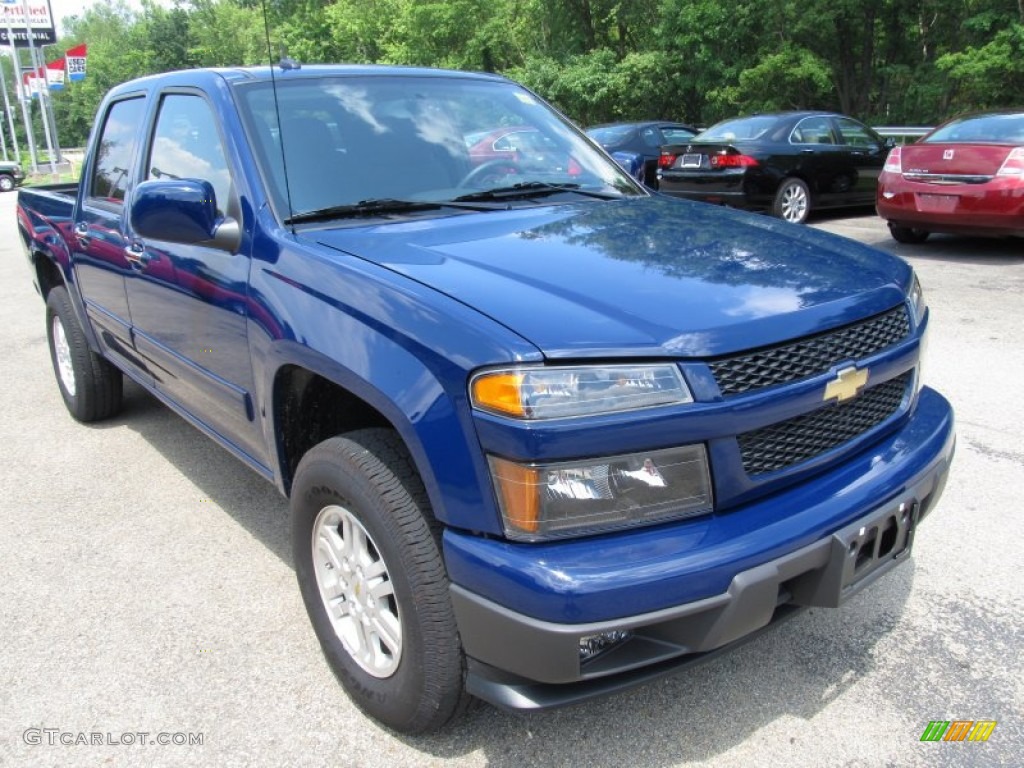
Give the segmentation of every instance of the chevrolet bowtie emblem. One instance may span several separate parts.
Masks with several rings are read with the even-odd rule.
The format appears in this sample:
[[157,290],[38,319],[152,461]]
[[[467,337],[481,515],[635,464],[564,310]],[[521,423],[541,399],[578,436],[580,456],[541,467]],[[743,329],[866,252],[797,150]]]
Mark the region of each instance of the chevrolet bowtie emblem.
[[859,370],[854,367],[848,367],[838,372],[836,378],[828,383],[825,390],[823,399],[827,401],[833,399],[842,402],[856,396],[868,381],[868,369]]

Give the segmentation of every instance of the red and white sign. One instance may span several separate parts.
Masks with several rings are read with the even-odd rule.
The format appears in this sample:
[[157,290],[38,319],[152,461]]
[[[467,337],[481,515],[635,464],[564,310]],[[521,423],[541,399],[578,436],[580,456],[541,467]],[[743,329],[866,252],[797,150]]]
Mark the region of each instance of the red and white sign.
[[67,51],[65,56],[66,64],[66,70],[68,77],[73,83],[84,79],[86,74],[87,44],[82,44]]
[[65,85],[65,59],[61,58],[46,64],[46,78],[47,84],[50,90],[58,91],[63,89]]
[[26,96],[30,96],[35,98],[39,96],[41,89],[46,87],[45,72],[36,71],[23,74],[23,91]]

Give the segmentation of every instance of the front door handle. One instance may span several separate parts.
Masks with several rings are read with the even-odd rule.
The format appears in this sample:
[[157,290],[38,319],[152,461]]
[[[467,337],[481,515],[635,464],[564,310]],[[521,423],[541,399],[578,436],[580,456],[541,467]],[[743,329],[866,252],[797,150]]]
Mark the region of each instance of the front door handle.
[[83,248],[87,247],[90,241],[88,234],[89,230],[87,223],[79,223],[75,225],[73,230],[75,237],[78,241],[79,245]]
[[151,257],[141,243],[133,243],[124,248],[126,259],[131,263],[133,267],[142,268],[150,261]]

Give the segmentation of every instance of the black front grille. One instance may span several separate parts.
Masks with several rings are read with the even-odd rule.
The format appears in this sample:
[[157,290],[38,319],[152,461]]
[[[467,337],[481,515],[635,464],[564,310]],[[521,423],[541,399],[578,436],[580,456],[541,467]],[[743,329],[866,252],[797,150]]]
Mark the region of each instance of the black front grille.
[[911,332],[906,308],[902,305],[881,315],[819,335],[803,338],[798,341],[714,361],[709,364],[723,395],[733,395],[765,387],[782,384],[826,372],[835,365],[846,360],[857,360],[876,353],[904,339]]
[[815,457],[852,439],[883,422],[897,411],[902,401],[913,373],[909,372],[867,390],[854,399],[845,403],[829,405],[802,416],[739,435],[738,439],[744,470],[751,476],[780,470]]

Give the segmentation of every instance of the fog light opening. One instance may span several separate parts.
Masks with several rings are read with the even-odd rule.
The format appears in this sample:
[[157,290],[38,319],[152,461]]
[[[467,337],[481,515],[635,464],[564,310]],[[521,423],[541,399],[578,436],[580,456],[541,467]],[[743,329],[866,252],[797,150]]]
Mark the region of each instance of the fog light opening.
[[579,657],[581,664],[589,661],[601,654],[626,641],[632,637],[632,631],[626,630],[616,630],[582,637],[579,641]]

